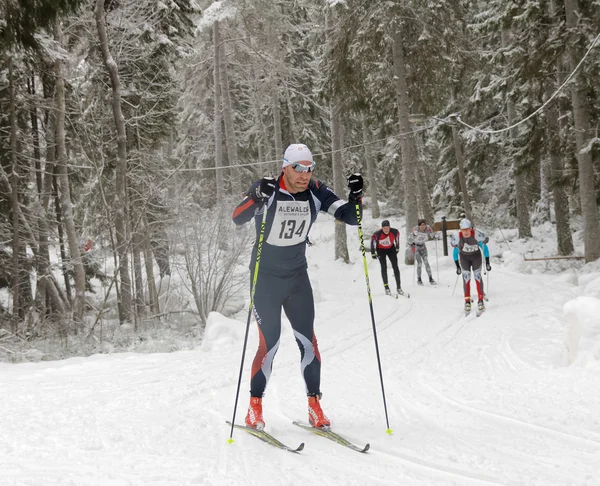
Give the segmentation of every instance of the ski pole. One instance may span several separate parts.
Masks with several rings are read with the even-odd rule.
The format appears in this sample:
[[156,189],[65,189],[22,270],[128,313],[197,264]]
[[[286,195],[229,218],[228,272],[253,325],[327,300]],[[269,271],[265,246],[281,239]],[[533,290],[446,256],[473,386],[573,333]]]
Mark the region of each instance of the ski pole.
[[377,360],[382,393],[385,416],[387,428],[386,433],[390,434],[393,432],[390,428],[385,394],[383,378],[376,328],[372,301],[372,297],[368,274],[368,266],[365,251],[363,234],[362,229],[362,220],[360,202],[355,203],[358,227],[358,232],[360,243],[360,248],[362,253],[364,270],[370,310]]
[[458,274],[457,274],[453,290],[452,295],[453,297],[455,292],[455,291],[459,276]]
[[264,236],[267,213],[267,203],[265,203],[263,207],[264,208],[257,249],[255,266],[253,274],[251,292],[250,302],[244,339],[239,374],[232,418],[231,425],[230,437],[227,441],[231,444],[234,441],[232,437],[234,429],[236,413],[238,402],[243,369],[251,319],[258,274]]
[[438,255],[437,242],[437,238],[435,238],[435,242],[436,260],[436,267],[438,280],[438,284],[440,283],[439,272],[439,264]]

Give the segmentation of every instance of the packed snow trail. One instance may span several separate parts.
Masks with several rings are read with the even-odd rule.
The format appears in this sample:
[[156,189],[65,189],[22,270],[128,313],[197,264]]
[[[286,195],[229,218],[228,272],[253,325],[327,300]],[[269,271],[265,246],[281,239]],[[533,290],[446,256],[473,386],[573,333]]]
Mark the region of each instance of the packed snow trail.
[[[353,266],[333,261],[332,222],[326,219],[318,221],[310,238],[316,244],[307,251],[316,303],[316,330],[323,362],[322,373],[323,407],[337,432],[357,444],[372,444],[368,453],[362,455],[299,429],[291,422],[308,420],[298,349],[286,320],[264,403],[267,430],[287,445],[307,444],[301,453],[290,455],[237,430],[231,445],[227,441],[239,366],[245,322],[244,312],[232,320],[212,315],[204,343],[195,350],[165,354],[115,354],[40,363],[0,365],[0,485],[304,485],[318,480],[323,485],[539,485],[597,485],[600,470],[600,367],[596,361],[586,366],[563,367],[563,303],[575,297],[581,288],[557,280],[553,275],[524,275],[493,261],[487,310],[481,317],[463,317],[461,284],[451,296],[456,276],[451,257],[440,257],[440,282],[435,286],[412,286],[412,268],[401,265],[403,288],[411,292],[411,299],[386,298],[376,264],[369,269],[392,436],[387,434],[360,253],[352,252]],[[248,372],[257,341],[256,325],[252,324],[236,423],[243,423],[248,399]],[[435,256],[430,250],[430,263],[435,270]],[[356,245],[356,236],[349,233],[349,241]]]

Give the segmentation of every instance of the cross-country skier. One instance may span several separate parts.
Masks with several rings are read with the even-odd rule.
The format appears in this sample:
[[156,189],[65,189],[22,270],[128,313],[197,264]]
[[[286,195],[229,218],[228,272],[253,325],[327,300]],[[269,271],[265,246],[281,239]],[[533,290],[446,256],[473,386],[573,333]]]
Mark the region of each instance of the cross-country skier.
[[[252,254],[252,262],[256,262],[259,238],[265,207],[267,213],[253,305],[253,311],[258,325],[259,337],[259,346],[252,365],[250,387],[250,404],[245,421],[248,426],[262,430],[265,425],[262,409],[262,400],[272,369],[273,361],[279,345],[281,330],[281,313],[282,307],[289,320],[300,350],[302,371],[308,398],[308,412],[310,425],[318,428],[327,427],[331,424],[320,406],[321,392],[320,387],[321,359],[314,330],[315,309],[312,289],[307,271],[306,251],[307,235],[320,210],[326,212],[349,225],[357,225],[357,203],[362,211],[362,199],[363,180],[360,174],[353,174],[348,178],[349,202],[341,200],[328,186],[311,177],[316,164],[308,147],[303,144],[292,144],[285,151],[281,174],[277,179],[266,177],[252,184],[244,199],[235,209],[232,217],[235,224],[241,225],[255,218],[257,238]],[[251,263],[250,267],[252,280],[255,264]]]
[[381,224],[381,229],[372,234],[370,247],[373,260],[378,258],[381,268],[381,274],[386,294],[391,296],[388,281],[386,258],[389,258],[394,273],[396,284],[397,294],[402,295],[404,294],[401,288],[400,271],[399,271],[397,255],[399,251],[399,240],[400,236],[399,231],[395,228],[391,228],[389,220],[384,220]]
[[431,268],[428,259],[428,254],[426,244],[427,241],[435,239],[432,227],[427,225],[425,219],[419,219],[417,226],[413,227],[408,237],[408,242],[411,246],[411,248],[417,262],[417,281],[418,285],[424,285],[421,278],[422,268],[422,264],[424,263],[426,271],[429,277],[429,282],[432,286],[436,283],[433,278]]
[[470,281],[471,283],[471,268],[476,282],[478,297],[478,312],[485,310],[483,281],[481,273],[482,263],[482,256],[479,248],[483,249],[487,271],[491,271],[491,266],[489,262],[489,251],[486,244],[489,240],[483,232],[479,230],[474,230],[472,224],[467,218],[461,219],[459,234],[453,234],[451,238],[451,244],[454,248],[454,258],[457,269],[456,271],[457,275],[463,274],[463,283],[465,303],[465,312],[470,312],[471,308]]

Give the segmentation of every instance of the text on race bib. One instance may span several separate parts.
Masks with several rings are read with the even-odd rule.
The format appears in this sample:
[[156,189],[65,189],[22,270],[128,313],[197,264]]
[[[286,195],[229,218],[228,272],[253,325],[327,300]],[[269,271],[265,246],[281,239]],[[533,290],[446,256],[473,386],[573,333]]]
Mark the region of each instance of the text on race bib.
[[304,242],[306,238],[310,224],[311,219],[310,206],[308,201],[277,201],[273,223],[267,239],[268,244],[276,246],[292,246]]
[[479,251],[479,247],[476,243],[476,245],[473,245],[465,243],[462,249],[463,252],[466,253],[472,253],[477,252]]

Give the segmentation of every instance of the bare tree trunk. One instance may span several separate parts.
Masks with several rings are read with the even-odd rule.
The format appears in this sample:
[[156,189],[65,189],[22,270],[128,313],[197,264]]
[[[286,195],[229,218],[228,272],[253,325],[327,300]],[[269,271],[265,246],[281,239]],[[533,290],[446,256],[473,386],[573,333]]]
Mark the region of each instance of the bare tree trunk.
[[[268,138],[266,129],[263,120],[260,105],[258,86],[260,82],[254,66],[252,66],[253,85],[252,96],[252,107],[255,120],[259,127],[259,135],[257,139],[257,144],[258,158],[260,162],[266,161],[268,156],[269,149],[268,148]],[[264,174],[266,170],[268,173],[268,167],[260,166],[259,173]]]
[[[556,222],[558,253],[562,255],[571,255],[574,250],[572,235],[570,226],[569,199],[565,189],[564,164],[560,152],[561,141],[559,108],[553,103],[548,106],[546,113],[549,153],[548,181],[553,200]],[[549,99],[557,85],[561,85],[563,81],[561,74],[561,65],[560,60],[557,64],[557,77],[555,83],[548,82],[546,89],[546,98]],[[559,0],[552,0],[549,5],[550,16],[554,17],[557,7],[556,2]]]
[[154,273],[153,258],[150,241],[150,234],[146,218],[144,216],[144,233],[143,238],[144,242],[144,258],[147,280],[149,300],[149,304],[151,311],[155,314],[159,314],[160,311]]
[[128,233],[131,237],[132,245],[131,249],[133,258],[132,259],[133,266],[134,286],[135,330],[139,331],[139,325],[145,313],[144,292],[142,266],[140,253],[142,249],[142,241],[140,233],[140,215],[137,207],[139,206],[139,192],[135,190],[134,184],[130,183],[127,186],[131,188],[128,192],[129,197],[130,213],[133,221],[138,223],[132,229],[129,224]]
[[[549,148],[550,168],[549,179],[553,198],[556,221],[558,251],[560,255],[568,255],[572,254],[574,249],[572,236],[570,228],[569,202],[565,189],[564,174],[564,165],[560,153],[560,147],[559,118],[556,106],[552,104],[548,107],[546,115]],[[549,97],[554,90],[552,85],[548,84],[546,93]]]
[[216,193],[217,203],[223,202],[226,193],[226,189],[224,179],[223,158],[222,125],[222,110],[220,76],[220,69],[221,55],[219,22],[215,21],[213,25],[213,44],[214,62],[213,73],[214,95],[214,123],[215,153],[216,183]]
[[[332,163],[334,191],[338,196],[342,194],[345,188],[341,150],[343,146],[342,122],[341,122],[339,98],[335,97],[332,101],[331,106],[331,129],[332,155]],[[347,244],[346,224],[335,224],[335,236],[334,259],[342,259],[345,263],[349,263],[349,254]],[[329,37],[333,26],[333,22],[331,9],[326,9],[326,30]]]
[[[392,26],[393,32],[393,40],[392,47],[398,115],[400,132],[406,134],[411,131],[411,127],[409,119],[408,90],[406,79],[406,68],[404,59],[403,42],[400,20],[397,18]],[[416,222],[418,218],[417,213],[417,199],[413,166],[415,162],[415,155],[412,150],[411,135],[402,135],[401,145],[404,186],[406,219],[405,234],[409,233]],[[408,247],[405,253],[405,264],[414,264],[414,256]]]
[[466,177],[464,163],[461,140],[459,136],[456,124],[452,123],[452,129],[453,141],[458,170],[459,180],[461,188],[464,212],[467,218],[472,221],[472,211],[470,203],[470,199],[466,181]]
[[[37,111],[37,107],[35,101],[33,101],[30,108],[30,115],[34,158],[36,177],[36,182],[39,198],[42,198],[43,183],[42,179],[41,162],[41,155],[39,139],[39,132]],[[35,83],[35,75],[34,72],[27,82],[29,95],[34,99],[36,94]]]
[[115,223],[117,238],[117,250],[119,257],[119,269],[121,285],[121,296],[120,323],[131,322],[132,303],[131,282],[129,272],[127,246],[128,240],[126,231],[127,209],[126,179],[127,165],[127,149],[125,123],[121,108],[121,98],[120,83],[117,66],[109,50],[108,40],[105,23],[104,0],[96,0],[95,9],[95,17],[103,59],[110,76],[113,94],[112,107],[117,133],[117,154],[115,206]]
[[136,327],[137,332],[139,329],[139,323],[145,314],[144,291],[142,267],[140,251],[141,245],[141,239],[136,230],[133,235],[133,245],[132,249],[135,283],[135,293]]
[[53,183],[53,193],[59,240],[59,246],[61,258],[63,278],[65,285],[65,289],[67,293],[67,299],[71,307],[72,305],[72,291],[68,271],[67,260],[68,260],[65,248],[61,206],[58,188],[58,167],[54,166]]
[[293,140],[298,142],[299,137],[297,132],[295,116],[292,103],[289,92],[289,89],[286,87],[284,87],[286,97],[286,101],[288,109],[289,122],[290,132]]
[[[522,162],[520,156],[516,156],[513,163],[514,171],[517,214],[517,225],[520,238],[532,237],[530,222],[529,203],[527,192],[527,183]],[[505,98],[507,109],[508,124],[511,125],[516,121],[516,111],[514,102],[511,97],[510,93],[512,89],[512,82],[508,81],[505,94]],[[503,29],[502,34],[502,44],[505,49],[510,48],[511,32],[507,29]],[[518,137],[518,126],[509,131],[510,148],[512,149],[514,142]]]
[[[237,138],[235,132],[233,110],[228,79],[228,64],[225,53],[225,46],[222,42],[220,48],[221,52],[220,73],[222,110],[225,129],[225,136],[229,166],[237,166],[239,162],[237,143]],[[230,170],[230,190],[232,194],[237,194],[243,192],[246,188],[243,187],[241,176],[244,172],[239,168],[234,168]]]
[[[273,113],[274,141],[275,149],[275,160],[283,159],[283,150],[281,122],[280,108],[279,97],[277,91],[277,85],[275,82],[274,85],[271,97],[271,101]],[[279,174],[281,167],[281,162],[275,162],[274,167],[275,173]]]
[[418,173],[419,197],[420,201],[422,201],[421,206],[422,214],[424,219],[430,224],[434,221],[434,215],[433,210],[431,204],[431,197],[429,189],[427,182],[427,168],[424,161],[417,168]]
[[[595,177],[591,150],[585,149],[589,139],[594,136],[591,132],[590,111],[586,95],[586,89],[584,79],[581,74],[575,78],[571,91],[571,96],[574,119],[575,136],[579,174],[579,184],[581,205],[584,222],[584,234],[585,258],[588,263],[600,257],[600,222],[595,192]],[[578,31],[578,20],[581,16],[578,0],[564,0],[567,27],[570,31],[568,48],[571,71],[575,69],[583,55],[580,45],[580,35]]]
[[362,130],[366,165],[368,182],[368,191],[371,203],[371,213],[373,218],[376,219],[380,217],[380,211],[378,197],[378,183],[375,168],[375,164],[371,150],[371,137],[367,123],[365,114],[363,113],[361,117]]
[[12,223],[13,229],[12,254],[12,276],[11,289],[13,297],[12,318],[12,332],[17,333],[19,319],[23,317],[22,312],[20,298],[20,265],[19,258],[21,251],[21,243],[19,231],[19,172],[17,150],[18,146],[17,137],[17,121],[16,92],[14,80],[13,55],[12,52],[8,54],[7,63],[8,63],[10,118],[10,149],[12,168],[11,185]]
[[36,294],[37,307],[43,316],[47,312],[45,307],[48,284],[50,276],[49,225],[49,210],[51,198],[53,191],[52,187],[55,168],[55,113],[52,111],[49,115],[46,130],[46,162],[44,166],[44,173],[40,192],[41,212],[42,216],[38,222],[39,240],[38,279],[36,290]]
[[[284,151],[283,146],[280,107],[280,102],[278,92],[278,85],[277,76],[273,76],[271,84],[271,102],[273,114],[273,132],[275,152],[274,159],[281,161],[275,163],[273,169],[275,174],[279,175],[281,171],[281,162],[283,158]],[[270,31],[269,40],[272,52],[278,52],[274,35],[272,31]],[[295,140],[291,143],[299,143],[300,141]]]
[[431,205],[431,198],[427,184],[426,173],[425,159],[420,146],[420,141],[418,136],[413,136],[413,149],[415,150],[416,158],[416,164],[415,171],[416,175],[420,209],[422,217],[430,224],[433,222],[433,213]]
[[[58,58],[55,62],[56,86],[56,152],[60,176],[61,195],[62,195],[61,203],[72,267],[74,271],[75,287],[75,299],[73,303],[73,317],[75,324],[75,332],[78,333],[83,323],[83,317],[85,302],[85,274],[73,218],[73,212],[70,193],[65,136],[65,91],[64,78],[62,72],[62,61]],[[55,22],[55,39],[59,45],[62,45],[62,31],[59,18]]]

